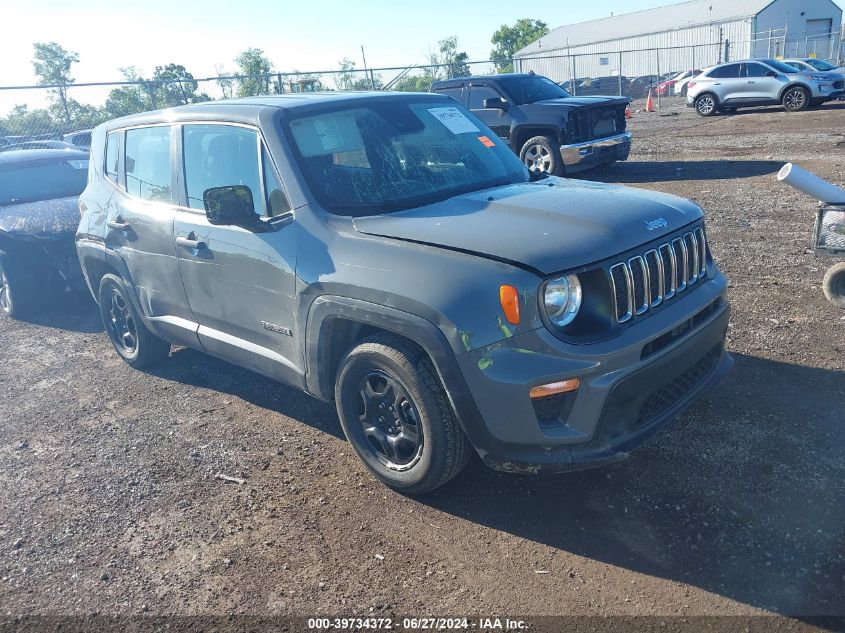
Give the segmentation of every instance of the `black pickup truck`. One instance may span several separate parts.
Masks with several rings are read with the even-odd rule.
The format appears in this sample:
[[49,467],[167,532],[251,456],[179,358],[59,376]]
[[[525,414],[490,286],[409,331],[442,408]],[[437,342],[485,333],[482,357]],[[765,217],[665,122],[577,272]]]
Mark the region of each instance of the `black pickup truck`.
[[433,82],[430,91],[450,96],[468,108],[506,142],[532,172],[546,172],[555,175],[564,175],[602,164],[627,159],[630,149],[631,133],[626,131],[625,109],[629,103],[628,97],[573,96],[563,88],[546,77],[530,73],[467,77]]

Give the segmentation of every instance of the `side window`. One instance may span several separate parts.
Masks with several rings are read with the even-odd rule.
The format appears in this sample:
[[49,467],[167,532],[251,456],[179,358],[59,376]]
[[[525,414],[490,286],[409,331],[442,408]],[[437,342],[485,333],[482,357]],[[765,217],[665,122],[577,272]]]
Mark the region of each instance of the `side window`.
[[729,64],[713,69],[708,75],[710,78],[738,78],[739,76],[740,64]]
[[105,172],[108,179],[117,184],[119,182],[118,173],[119,156],[118,149],[121,132],[112,132],[107,134],[106,143]]
[[266,216],[266,204],[261,185],[258,148],[258,133],[252,129],[222,124],[188,124],[183,127],[183,155],[188,207],[204,210],[203,194],[209,188],[237,185],[248,186],[252,194],[256,212]]
[[262,158],[266,198],[267,216],[272,217],[280,215],[289,211],[290,207],[277,176],[272,162],[266,149],[262,145]]
[[470,87],[469,102],[469,109],[473,110],[482,109],[484,108],[484,100],[490,98],[500,98],[501,96],[497,91],[488,86],[481,86],[473,85]]
[[436,93],[441,94],[448,96],[461,103],[461,100],[463,88],[461,85],[456,87],[450,87],[440,88],[435,90]]
[[127,130],[125,134],[125,161],[126,189],[129,194],[146,200],[168,202],[172,202],[170,152],[170,142],[171,130],[170,126],[158,126]]
[[754,63],[748,63],[744,64],[745,68],[744,76],[752,78],[767,77],[768,68],[760,64]]

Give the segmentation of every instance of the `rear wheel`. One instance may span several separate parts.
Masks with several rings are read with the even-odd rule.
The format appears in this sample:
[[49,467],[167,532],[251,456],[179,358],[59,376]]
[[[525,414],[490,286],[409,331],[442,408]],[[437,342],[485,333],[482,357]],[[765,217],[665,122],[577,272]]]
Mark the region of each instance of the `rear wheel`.
[[808,91],[804,88],[800,86],[793,86],[785,91],[782,97],[782,104],[786,112],[795,112],[805,110],[810,105],[810,97]]
[[544,173],[560,176],[564,173],[562,157],[552,138],[547,136],[536,136],[527,140],[520,151],[520,158],[531,172]]
[[718,99],[712,94],[706,93],[697,97],[694,103],[696,111],[700,116],[706,117],[711,116],[718,111]]
[[336,379],[335,396],[338,414],[346,436],[359,457],[373,474],[384,483],[400,492],[420,495],[442,485],[462,471],[470,455],[470,445],[459,424],[443,389],[430,362],[424,353],[398,337],[382,334],[367,339],[349,351],[341,362]]
[[841,262],[831,267],[824,276],[822,286],[825,297],[836,307],[845,309],[845,262]]
[[170,344],[157,337],[148,330],[142,321],[129,298],[128,291],[122,279],[112,274],[105,274],[101,280],[99,290],[99,306],[104,327],[115,350],[131,366],[139,369],[159,363],[169,355]]

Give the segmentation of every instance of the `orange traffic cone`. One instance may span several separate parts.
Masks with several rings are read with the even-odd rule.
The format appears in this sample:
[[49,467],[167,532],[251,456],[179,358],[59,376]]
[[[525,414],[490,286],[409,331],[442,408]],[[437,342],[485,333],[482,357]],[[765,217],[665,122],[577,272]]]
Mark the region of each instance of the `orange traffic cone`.
[[648,94],[648,96],[645,109],[646,112],[653,112],[655,111],[653,101],[651,88],[650,87]]
[[632,112],[631,108],[630,103],[626,106],[625,113],[625,118],[629,120],[632,116]]

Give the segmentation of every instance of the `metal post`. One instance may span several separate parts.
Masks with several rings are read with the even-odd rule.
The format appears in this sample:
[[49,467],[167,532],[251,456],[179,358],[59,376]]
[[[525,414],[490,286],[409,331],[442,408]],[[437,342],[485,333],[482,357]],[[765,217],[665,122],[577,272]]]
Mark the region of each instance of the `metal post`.
[[623,96],[622,83],[622,71],[623,55],[622,51],[619,51],[618,77],[618,82],[619,96]]
[[572,94],[575,95],[576,93],[576,66],[575,57],[574,54],[571,58],[571,73],[572,79],[571,77],[572,87]]
[[[659,49],[655,49],[656,55],[657,74],[658,80],[658,85],[661,81],[660,64],[660,58]],[[657,110],[660,111],[660,96],[659,91],[655,91],[657,92],[656,98],[657,96]]]
[[772,56],[771,48],[772,46],[772,29],[770,29],[769,32],[767,51],[767,58],[771,58]]

